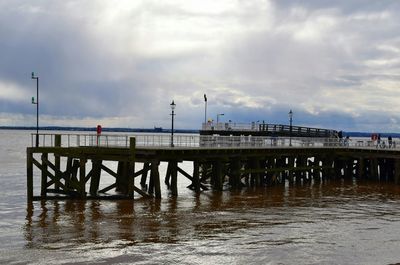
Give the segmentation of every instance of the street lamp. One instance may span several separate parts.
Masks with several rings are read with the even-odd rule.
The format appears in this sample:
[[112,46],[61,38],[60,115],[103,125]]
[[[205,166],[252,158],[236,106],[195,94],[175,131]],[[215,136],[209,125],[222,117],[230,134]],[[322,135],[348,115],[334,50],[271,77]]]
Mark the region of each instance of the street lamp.
[[292,146],[291,138],[292,134],[292,125],[293,113],[291,109],[288,114],[289,116],[290,127],[289,138],[290,138],[289,140],[290,142],[289,141],[289,146]]
[[35,104],[36,106],[37,118],[36,135],[36,147],[40,146],[39,145],[39,136],[38,132],[39,128],[39,78],[37,75],[36,77],[33,71],[31,77],[32,79],[36,79],[37,91],[36,103],[34,97],[32,97],[32,104]]
[[173,139],[174,135],[174,119],[175,113],[174,115],[174,110],[176,106],[176,104],[174,103],[174,99],[170,105],[172,112],[171,114],[172,118],[171,133],[171,142],[170,146],[173,147],[174,147]]
[[205,93],[204,96],[205,106],[205,110],[204,123],[206,127],[207,121],[207,97]]
[[217,114],[217,126],[219,122],[219,116],[224,116],[224,113],[219,113],[221,114]]

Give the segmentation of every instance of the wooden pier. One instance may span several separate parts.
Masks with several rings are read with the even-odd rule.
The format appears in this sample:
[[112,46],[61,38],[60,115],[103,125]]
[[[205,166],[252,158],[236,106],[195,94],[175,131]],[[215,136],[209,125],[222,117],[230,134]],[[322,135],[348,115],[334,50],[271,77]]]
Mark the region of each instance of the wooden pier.
[[[330,179],[345,178],[367,179],[400,184],[400,148],[383,148],[359,141],[351,145],[329,139],[324,142],[313,142],[308,139],[291,139],[289,147],[287,139],[259,138],[245,138],[245,146],[242,138],[228,137],[229,142],[220,142],[216,140],[188,137],[184,144],[179,144],[179,137],[175,137],[176,143],[171,147],[153,137],[151,145],[145,146],[142,141],[145,136],[135,137],[124,136],[113,142],[103,136],[99,139],[96,135],[85,136],[75,135],[74,145],[70,143],[70,136],[52,135],[43,135],[42,139],[51,139],[37,147],[27,147],[27,195],[28,201],[44,199],[132,199],[137,196],[161,199],[161,187],[168,187],[172,196],[178,196],[178,181],[183,177],[189,179],[191,183],[188,187],[197,193],[207,190],[241,189],[246,186],[266,186],[310,182],[316,183]],[[35,166],[40,172],[40,191],[34,191],[34,173]],[[192,162],[193,172],[187,172],[180,166],[183,161]],[[110,174],[115,181],[104,186],[102,174]],[[168,163],[165,176],[160,175],[159,165],[162,161]],[[114,169],[107,166],[112,160],[118,166]],[[198,144],[187,144],[189,140]],[[114,141],[116,136],[110,136]],[[113,195],[108,194],[113,191]]]

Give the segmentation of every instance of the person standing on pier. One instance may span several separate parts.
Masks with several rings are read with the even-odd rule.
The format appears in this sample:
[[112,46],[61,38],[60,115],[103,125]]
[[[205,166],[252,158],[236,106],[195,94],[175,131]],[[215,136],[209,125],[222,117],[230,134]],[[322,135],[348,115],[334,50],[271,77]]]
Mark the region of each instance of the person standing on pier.
[[380,147],[381,140],[381,136],[379,133],[377,136],[377,147]]

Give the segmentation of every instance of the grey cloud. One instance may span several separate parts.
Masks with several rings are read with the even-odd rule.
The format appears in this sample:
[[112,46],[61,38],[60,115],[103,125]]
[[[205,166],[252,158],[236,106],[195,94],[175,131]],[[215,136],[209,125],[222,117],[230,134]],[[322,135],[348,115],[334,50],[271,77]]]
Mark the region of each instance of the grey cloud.
[[[177,103],[177,124],[181,127],[198,128],[203,119],[203,93],[208,94],[210,116],[226,112],[224,118],[243,122],[264,119],[268,122],[286,122],[288,109],[296,110],[298,121],[308,125],[339,128],[374,128],[374,124],[366,119],[386,97],[370,99],[371,90],[382,89],[377,95],[383,95],[393,87],[373,88],[377,84],[384,86],[389,82],[393,85],[399,82],[399,62],[393,59],[399,58],[399,19],[394,11],[400,9],[400,3],[396,1],[271,1],[260,2],[244,1],[231,2],[230,7],[211,10],[189,7],[175,2],[161,3],[157,1],[117,2],[114,6],[102,1],[29,1],[18,0],[0,2],[0,81],[16,83],[25,93],[35,95],[35,86],[30,77],[31,70],[38,73],[41,83],[41,113],[57,118],[72,117],[72,120],[101,119],[117,122],[117,117],[123,117],[138,126],[169,126],[169,103],[173,98]],[[0,113],[33,113],[29,97],[26,102],[1,102]],[[397,109],[382,110],[372,121],[381,126],[388,125],[379,121],[396,121]],[[343,98],[343,91],[351,95],[364,94],[357,98]],[[397,128],[393,122],[390,128]]]

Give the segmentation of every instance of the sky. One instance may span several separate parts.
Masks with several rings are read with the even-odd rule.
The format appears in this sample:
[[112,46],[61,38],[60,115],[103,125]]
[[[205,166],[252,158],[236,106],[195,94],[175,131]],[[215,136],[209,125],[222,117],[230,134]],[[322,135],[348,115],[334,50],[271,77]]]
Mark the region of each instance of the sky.
[[36,81],[31,79],[31,71],[39,78],[39,100],[40,126],[76,126],[95,127],[98,123],[105,127],[148,128],[156,127],[171,128],[170,102],[175,101],[175,129],[199,129],[205,118],[205,104],[203,94],[207,95],[207,119],[217,120],[217,113],[221,122],[249,123],[255,121],[283,124],[289,124],[288,111],[293,110],[293,124],[350,131],[400,132],[400,1],[350,0],[337,1],[255,0],[171,0],[166,1],[138,0],[0,0],[0,126],[36,126],[36,106],[31,103],[32,96],[36,96]]

